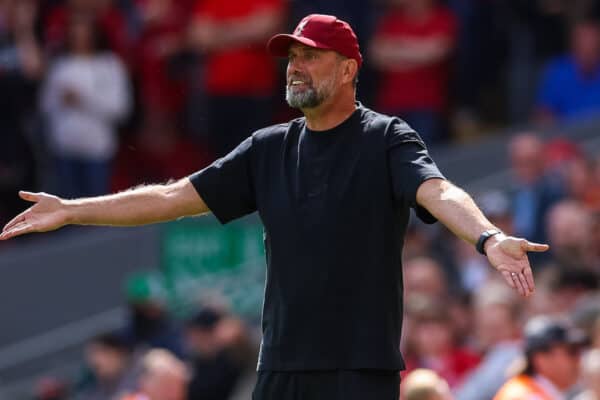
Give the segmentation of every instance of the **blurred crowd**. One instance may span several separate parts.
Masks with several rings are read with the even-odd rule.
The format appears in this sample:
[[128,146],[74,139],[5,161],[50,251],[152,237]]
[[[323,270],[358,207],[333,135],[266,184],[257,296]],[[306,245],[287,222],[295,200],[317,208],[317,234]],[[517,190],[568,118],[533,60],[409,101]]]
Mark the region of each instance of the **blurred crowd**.
[[238,0],[231,2],[216,0],[1,0],[0,5],[0,131],[0,224],[24,206],[15,195],[16,189],[44,190],[67,197],[96,195],[142,183],[168,180],[201,168],[233,148],[254,129],[298,115],[283,102],[285,61],[279,62],[266,54],[265,42],[274,32],[291,31],[304,14],[319,12],[334,14],[350,22],[359,37],[365,60],[359,79],[358,98],[370,107],[405,118],[432,147],[449,140],[464,141],[496,127],[525,122],[553,124],[596,113],[600,107],[600,8],[596,0],[345,0]]
[[[298,115],[284,104],[285,64],[265,54],[265,42],[274,32],[289,31],[305,14],[316,12],[335,14],[351,23],[358,35],[366,61],[359,77],[358,98],[373,109],[403,117],[434,147],[449,140],[462,142],[500,125],[531,123],[543,130],[550,125],[584,118],[600,111],[600,2],[592,0],[235,0],[0,0],[0,225],[24,207],[15,194],[18,189],[46,190],[66,197],[89,196],[186,175],[227,152],[257,128]],[[548,399],[600,400],[600,159],[566,138],[547,141],[533,131],[514,136],[508,144],[513,186],[475,195],[477,201],[494,223],[506,232],[551,244],[550,253],[531,256],[537,285],[532,299],[518,299],[474,249],[439,227],[409,226],[404,255],[405,315],[402,346],[410,376],[403,380],[405,400],[490,400],[507,381],[527,382],[527,376],[550,392]],[[149,289],[130,288],[128,300],[131,317],[127,329],[94,337],[85,348],[86,370],[79,380],[66,384],[50,379],[39,381],[37,400],[79,399],[229,400],[245,371],[253,369],[257,344],[251,328],[223,307],[205,306],[183,323],[170,316],[162,298]],[[588,340],[572,341],[575,331]]]

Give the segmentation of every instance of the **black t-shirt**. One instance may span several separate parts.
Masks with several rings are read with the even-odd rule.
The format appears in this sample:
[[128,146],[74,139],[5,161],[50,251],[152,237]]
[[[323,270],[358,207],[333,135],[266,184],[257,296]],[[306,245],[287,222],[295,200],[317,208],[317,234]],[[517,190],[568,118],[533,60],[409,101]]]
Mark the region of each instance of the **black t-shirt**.
[[265,228],[267,275],[262,324],[263,336],[258,364],[260,370],[402,369],[404,365],[399,349],[402,309],[401,249],[411,207],[415,208],[419,217],[427,222],[435,222],[434,217],[416,205],[416,190],[428,178],[444,178],[430,157],[420,137],[403,121],[374,112],[358,104],[357,110],[346,120],[330,131],[309,131],[303,118],[257,131],[229,154],[191,177],[191,181],[209,208],[222,223],[258,210]]

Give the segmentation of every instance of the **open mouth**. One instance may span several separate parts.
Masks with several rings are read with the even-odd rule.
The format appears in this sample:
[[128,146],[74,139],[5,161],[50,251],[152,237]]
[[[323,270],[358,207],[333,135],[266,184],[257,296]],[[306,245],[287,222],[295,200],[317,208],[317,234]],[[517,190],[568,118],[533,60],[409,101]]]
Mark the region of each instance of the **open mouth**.
[[310,84],[307,82],[302,80],[298,80],[294,79],[289,82],[288,87],[291,89],[306,89],[310,87]]

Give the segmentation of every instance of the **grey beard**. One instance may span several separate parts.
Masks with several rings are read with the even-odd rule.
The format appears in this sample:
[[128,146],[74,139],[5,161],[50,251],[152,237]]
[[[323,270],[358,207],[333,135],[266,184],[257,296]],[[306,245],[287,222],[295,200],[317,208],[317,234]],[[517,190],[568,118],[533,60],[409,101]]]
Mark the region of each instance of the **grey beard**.
[[317,90],[313,88],[310,88],[303,92],[297,93],[292,93],[291,87],[288,86],[286,90],[286,101],[290,107],[299,109],[304,108],[313,108],[318,106],[324,101],[324,96],[319,94]]

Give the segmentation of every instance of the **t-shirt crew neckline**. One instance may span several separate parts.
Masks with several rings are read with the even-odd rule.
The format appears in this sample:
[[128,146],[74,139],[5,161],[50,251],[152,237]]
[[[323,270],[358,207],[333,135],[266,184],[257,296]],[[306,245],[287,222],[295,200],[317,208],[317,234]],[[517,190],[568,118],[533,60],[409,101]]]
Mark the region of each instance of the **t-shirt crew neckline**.
[[343,131],[345,127],[349,126],[361,116],[363,107],[361,103],[357,101],[355,104],[355,110],[344,120],[339,124],[332,128],[325,130],[314,130],[310,129],[306,123],[304,127],[306,132],[317,137],[329,137],[336,133]]

